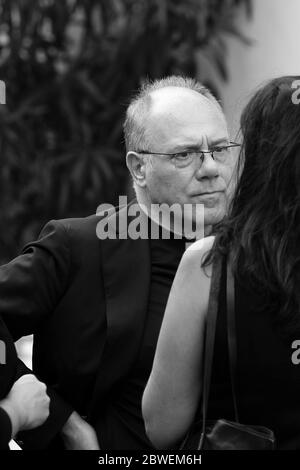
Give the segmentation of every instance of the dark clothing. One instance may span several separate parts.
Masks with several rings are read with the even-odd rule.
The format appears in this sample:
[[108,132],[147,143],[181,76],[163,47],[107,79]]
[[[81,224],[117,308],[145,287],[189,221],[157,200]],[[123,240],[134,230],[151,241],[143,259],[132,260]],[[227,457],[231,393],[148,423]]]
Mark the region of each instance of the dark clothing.
[[[13,340],[8,330],[1,317],[0,318],[0,400],[4,399],[9,392],[15,381],[25,374],[32,373],[18,358]],[[11,438],[12,430],[10,419],[6,412],[0,407],[0,449],[6,449]]]
[[128,376],[113,389],[104,414],[99,423],[100,447],[104,449],[137,449],[144,450],[153,448],[145,433],[141,407],[142,395],[151,371],[158,337],[170,289],[181,258],[185,249],[185,240],[160,240],[150,240],[151,274],[147,317],[145,323],[142,344],[136,362]]
[[[33,373],[18,358],[16,352],[14,342],[8,330],[1,317],[0,318],[0,400],[6,397],[14,383],[23,375]],[[65,409],[61,411],[62,401],[53,390],[48,389],[47,392],[51,400],[50,405],[50,415],[44,424],[32,431],[28,431],[25,433],[20,433],[18,436],[27,435],[30,440],[34,438],[34,448],[40,448],[46,440],[56,434],[57,430],[62,426],[61,422],[62,416],[65,416]],[[10,419],[5,411],[0,408],[0,449],[8,449],[8,444],[11,438],[11,432],[12,432]],[[66,409],[71,409],[67,404]]]
[[[56,421],[56,434],[62,425],[71,407],[84,416],[95,427],[101,443],[101,421],[113,393],[130,375],[137,361],[142,343],[145,323],[147,318],[151,276],[151,268],[149,240],[141,239],[121,238],[100,240],[96,233],[97,225],[104,215],[95,215],[84,219],[69,219],[51,222],[46,225],[37,241],[27,245],[20,256],[7,265],[0,267],[0,310],[10,331],[17,338],[23,335],[34,333],[33,362],[34,372],[58,393],[63,405]],[[27,441],[27,447],[46,447],[55,429],[41,438],[41,432],[30,431],[31,439]],[[121,215],[126,213],[129,224],[131,220],[127,206],[110,215],[118,230]]]
[[[105,293],[103,285],[100,244],[96,234],[97,216],[87,219],[48,223],[42,233],[39,240],[26,246],[20,256],[9,263],[0,267],[0,311],[15,341],[22,336],[34,333],[33,366],[36,375],[61,396],[56,395],[55,409],[51,410],[53,399],[50,403],[50,416],[45,424],[36,430],[24,432],[22,438],[27,449],[46,448],[59,431],[73,409],[86,416],[97,374],[106,337],[107,319]],[[113,333],[118,331],[118,315],[120,308],[112,306],[113,314],[108,316],[112,324],[108,329],[111,334],[110,341],[113,341]],[[115,269],[118,270],[118,255],[115,261]],[[96,404],[101,407],[102,399]],[[53,421],[49,424],[49,419],[52,415]],[[109,381],[104,380],[104,384],[108,385]],[[120,302],[125,307],[127,302]],[[124,364],[120,361],[120,369]],[[109,280],[114,281],[113,275]],[[115,319],[117,324],[114,329]]]
[[[299,404],[300,390],[300,366],[294,365],[291,359],[293,351],[291,347],[293,340],[298,339],[297,335],[289,340],[284,339],[276,323],[276,310],[261,311],[263,296],[249,287],[247,279],[242,282],[235,281],[237,354],[237,402],[240,422],[245,424],[266,426],[274,431],[277,443],[278,449],[300,449],[300,408]],[[214,359],[212,375],[212,384],[208,414],[209,419],[224,418],[235,421],[229,374],[228,343],[227,339],[225,270],[223,270],[220,293]]]
[[12,425],[9,417],[5,411],[0,407],[0,450],[7,450],[9,449],[8,444],[11,439],[12,433]]
[[1,317],[0,318],[0,400],[6,397],[16,379],[18,368],[18,360],[14,343]]
[[[14,343],[7,330],[0,316],[0,400],[6,397],[14,382],[17,374],[17,365],[18,361],[15,348]],[[10,419],[6,412],[0,407],[0,450],[8,449],[8,444],[11,438],[12,432],[12,428]]]

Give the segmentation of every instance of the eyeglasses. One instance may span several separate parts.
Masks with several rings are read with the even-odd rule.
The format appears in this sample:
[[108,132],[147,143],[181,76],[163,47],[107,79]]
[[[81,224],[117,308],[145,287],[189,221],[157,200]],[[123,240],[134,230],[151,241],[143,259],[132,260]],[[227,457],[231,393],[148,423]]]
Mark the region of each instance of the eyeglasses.
[[199,156],[201,163],[201,167],[204,160],[205,154],[209,153],[214,160],[221,163],[225,162],[228,157],[230,153],[230,149],[234,147],[240,147],[241,145],[237,143],[233,142],[229,142],[229,145],[217,146],[211,149],[205,150],[190,150],[182,151],[174,153],[163,153],[146,151],[142,150],[137,152],[138,153],[146,155],[150,155],[169,156],[171,161],[176,167],[180,168],[184,168],[195,164]]

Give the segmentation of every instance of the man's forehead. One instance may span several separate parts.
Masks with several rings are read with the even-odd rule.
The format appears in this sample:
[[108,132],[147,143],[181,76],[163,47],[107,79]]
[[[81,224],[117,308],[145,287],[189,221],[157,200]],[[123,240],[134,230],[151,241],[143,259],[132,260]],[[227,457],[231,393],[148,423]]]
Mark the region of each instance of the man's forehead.
[[197,129],[211,125],[214,127],[218,126],[227,127],[225,118],[220,108],[212,101],[194,90],[178,87],[166,87],[152,92],[151,100],[151,104],[145,129],[150,132],[155,132],[156,135],[161,133],[176,132],[176,129],[182,133],[183,128],[190,128],[192,133],[196,126]]
[[155,114],[159,114],[175,108],[179,105],[184,105],[182,104],[193,106],[216,107],[216,105],[209,99],[205,96],[198,92],[192,89],[181,87],[169,86],[154,91],[150,94],[151,102],[151,111]]
[[225,117],[217,105],[207,98],[194,90],[178,87],[167,87],[157,90],[151,94],[151,104],[147,118],[144,122],[145,135],[150,146],[154,148],[160,147],[160,151],[165,144],[169,146],[171,142],[175,145],[183,141],[194,144],[196,140],[205,135],[209,141],[215,140],[215,136],[220,137],[227,134],[227,127]]

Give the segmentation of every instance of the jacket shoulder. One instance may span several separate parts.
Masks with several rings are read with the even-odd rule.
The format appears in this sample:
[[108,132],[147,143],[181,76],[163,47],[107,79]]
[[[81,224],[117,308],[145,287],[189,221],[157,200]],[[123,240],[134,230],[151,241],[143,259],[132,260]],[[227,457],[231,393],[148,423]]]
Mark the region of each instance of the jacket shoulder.
[[96,230],[97,224],[101,218],[95,214],[87,217],[81,218],[72,218],[60,219],[53,221],[55,223],[61,226],[67,231],[75,232],[76,233],[89,235],[90,234],[96,234]]

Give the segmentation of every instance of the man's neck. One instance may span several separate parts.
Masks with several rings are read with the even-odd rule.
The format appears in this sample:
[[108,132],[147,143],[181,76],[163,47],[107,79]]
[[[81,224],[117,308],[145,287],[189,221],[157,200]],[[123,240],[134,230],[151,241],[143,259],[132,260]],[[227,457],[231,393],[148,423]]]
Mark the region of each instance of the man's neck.
[[[158,225],[161,225],[161,219],[159,213],[157,209],[158,203],[156,204],[152,203],[152,202],[147,194],[137,191],[136,192],[136,198],[138,203],[143,211],[152,221]],[[170,226],[170,218],[165,217],[163,227],[164,229],[170,232],[177,232],[171,224]],[[209,225],[204,227],[204,237],[209,236],[212,232],[213,226]],[[196,238],[194,232],[192,235],[183,233],[180,234],[187,239],[192,238],[191,244]]]
[[213,226],[211,225],[205,225],[204,228],[204,236],[206,237],[211,235],[213,230]]

